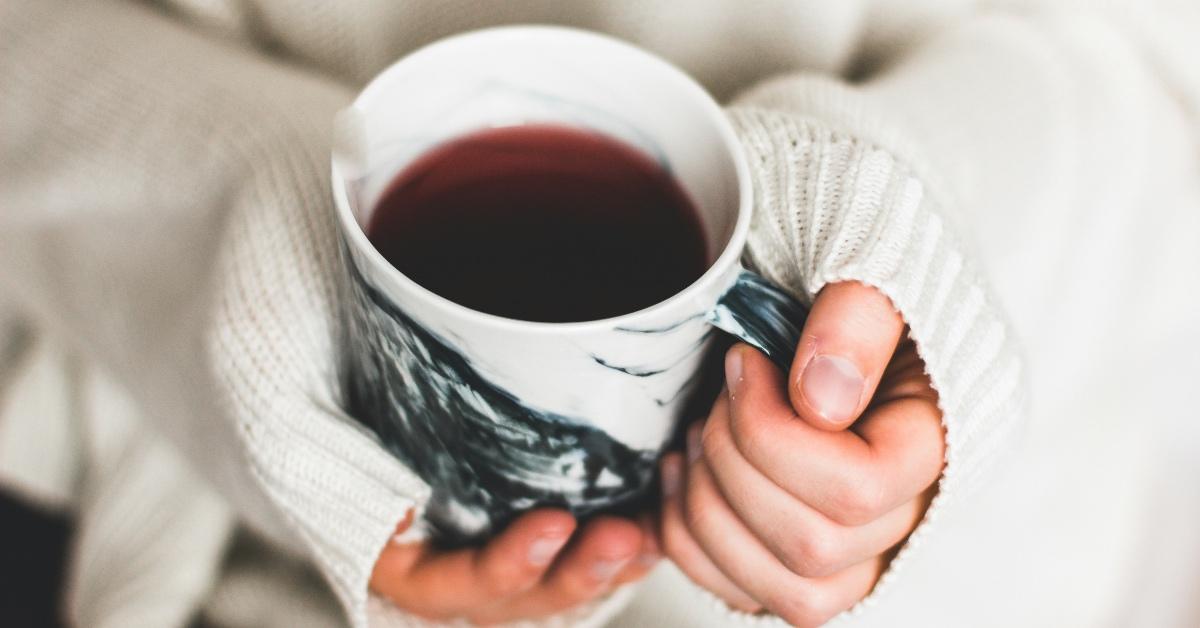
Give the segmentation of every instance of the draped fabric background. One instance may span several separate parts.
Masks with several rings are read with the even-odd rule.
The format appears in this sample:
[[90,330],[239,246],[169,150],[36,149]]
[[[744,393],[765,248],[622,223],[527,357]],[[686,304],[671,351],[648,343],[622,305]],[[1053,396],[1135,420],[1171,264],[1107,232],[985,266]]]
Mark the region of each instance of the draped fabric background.
[[[64,612],[78,625],[185,626],[197,615],[217,626],[406,625],[409,620],[366,593],[366,575],[401,514],[423,499],[423,485],[340,415],[328,378],[334,284],[328,186],[329,120],[366,80],[408,50],[453,32],[493,24],[545,21],[594,29],[634,41],[682,66],[733,108],[748,146],[769,156],[759,175],[762,195],[750,256],[802,296],[833,275],[870,277],[914,301],[903,313],[929,332],[925,360],[945,371],[934,382],[962,403],[947,417],[953,453],[943,488],[972,484],[977,490],[945,490],[939,508],[868,606],[838,620],[853,625],[1196,625],[1200,574],[1200,421],[1188,395],[1200,366],[1200,299],[1190,287],[1200,266],[1200,15],[1187,3],[1007,3],[866,1],[516,2],[494,3],[361,0],[179,0],[155,3],[1,0],[0,5],[0,486],[74,520]],[[882,277],[796,235],[810,224],[889,226],[860,243],[879,260],[908,243],[906,228],[857,176],[867,162],[915,191],[912,216],[944,242],[930,283],[904,259]],[[644,586],[557,622],[603,622],[633,595],[616,625],[721,625],[744,620],[708,607],[673,567],[663,566]],[[1023,432],[1009,431],[1016,422],[975,420],[1018,396],[1031,408]],[[1027,369],[1012,391],[990,369],[1019,353]],[[839,194],[806,197],[791,178],[801,172]],[[822,159],[798,159],[797,147],[812,148]]]

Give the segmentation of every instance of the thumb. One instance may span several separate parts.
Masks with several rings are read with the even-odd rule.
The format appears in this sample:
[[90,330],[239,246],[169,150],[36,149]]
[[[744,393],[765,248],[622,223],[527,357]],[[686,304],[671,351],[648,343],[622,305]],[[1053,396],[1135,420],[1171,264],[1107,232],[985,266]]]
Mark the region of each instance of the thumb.
[[887,297],[876,289],[857,282],[842,282],[826,285],[818,295],[806,321],[791,371],[788,388],[790,401],[797,414],[812,426],[828,430],[842,430],[857,420],[871,399],[903,333],[904,321]]

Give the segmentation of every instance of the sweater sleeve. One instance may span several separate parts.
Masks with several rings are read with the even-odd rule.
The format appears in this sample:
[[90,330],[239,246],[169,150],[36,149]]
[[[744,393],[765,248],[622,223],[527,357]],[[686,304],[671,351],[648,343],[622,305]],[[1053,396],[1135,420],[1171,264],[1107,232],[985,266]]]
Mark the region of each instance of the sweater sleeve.
[[332,371],[334,287],[340,272],[328,183],[328,133],[334,112],[349,101],[349,91],[227,41],[204,36],[137,2],[0,2],[0,283],[5,299],[113,374],[157,427],[245,520],[286,550],[312,558],[342,602],[355,626],[367,626],[368,579],[378,554],[408,510],[422,503],[427,487],[338,410]]
[[[1198,82],[1184,80],[1183,29],[1150,12],[1099,14],[1046,11],[1013,11],[975,16],[953,23],[912,50],[892,50],[893,65],[854,84],[825,76],[799,74],[773,79],[744,93],[729,109],[752,167],[756,207],[746,261],[809,300],[830,281],[857,280],[881,289],[904,316],[939,398],[946,438],[945,466],[933,504],[868,597],[842,616],[844,620],[877,603],[946,518],[996,469],[996,461],[1019,440],[1026,408],[1026,385],[1014,318],[1023,319],[1037,307],[1028,303],[1038,270],[1022,257],[1039,248],[1038,260],[1054,259],[1041,252],[1064,246],[1043,236],[1068,232],[1061,227],[1088,194],[1117,194],[1134,180],[1149,155],[1142,138],[1147,119],[1165,115],[1195,132]],[[776,622],[727,611],[747,622]],[[1138,34],[1159,33],[1153,42]]]
[[[946,440],[945,464],[936,494],[922,522],[906,540],[870,596],[848,613],[853,614],[874,603],[932,530],[941,513],[959,502],[1013,440],[1022,422],[1024,392],[1021,360],[1001,307],[970,252],[947,219],[941,201],[917,173],[887,148],[853,131],[793,112],[754,105],[752,98],[744,100],[729,110],[749,158],[755,187],[755,215],[746,255],[749,264],[809,302],[828,283],[856,280],[875,287],[890,298],[905,320],[938,396]],[[832,94],[840,88],[824,85]]]
[[[319,568],[356,628],[431,625],[368,593],[368,582],[376,559],[408,511],[422,508],[429,488],[339,408],[335,373],[337,283],[345,277],[333,220],[329,176],[330,129],[335,112],[350,101],[348,89],[237,44],[184,26],[159,11],[135,3],[40,1],[0,4],[0,235],[0,281],[4,298],[57,336],[71,340],[72,350],[112,372],[151,422],[248,524],[284,550],[309,558]],[[600,625],[630,599],[628,588],[595,603],[527,626]],[[104,588],[103,574],[88,572],[74,586]],[[133,485],[113,488],[131,500],[142,494]]]

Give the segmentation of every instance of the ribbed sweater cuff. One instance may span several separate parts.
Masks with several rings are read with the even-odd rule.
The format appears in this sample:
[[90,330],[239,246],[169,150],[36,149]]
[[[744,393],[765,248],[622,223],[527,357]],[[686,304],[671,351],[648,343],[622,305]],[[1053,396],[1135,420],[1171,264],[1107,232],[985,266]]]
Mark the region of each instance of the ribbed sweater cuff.
[[339,276],[336,236],[328,207],[327,144],[308,135],[281,133],[286,150],[274,151],[274,159],[262,159],[248,189],[237,201],[224,241],[219,295],[208,339],[210,360],[247,454],[249,468],[282,517],[300,537],[342,603],[353,626],[363,628],[374,624],[368,613],[369,579],[379,554],[411,509],[420,509],[429,494],[425,483],[386,451],[369,432],[344,413],[337,404],[330,365],[336,352],[335,291],[332,286]]
[[[810,300],[829,282],[856,280],[875,287],[890,298],[905,319],[938,396],[946,435],[945,465],[936,496],[921,523],[904,544],[870,595],[844,615],[857,614],[878,601],[935,527],[936,520],[972,489],[1010,442],[1023,414],[1023,377],[1019,357],[1000,308],[944,214],[945,200],[906,156],[898,136],[866,111],[853,93],[826,80],[790,84],[783,94],[758,89],[729,110],[751,165],[755,195],[755,215],[746,260],[768,276]],[[731,611],[712,598],[721,610],[748,623],[778,623],[778,618],[751,616]]]

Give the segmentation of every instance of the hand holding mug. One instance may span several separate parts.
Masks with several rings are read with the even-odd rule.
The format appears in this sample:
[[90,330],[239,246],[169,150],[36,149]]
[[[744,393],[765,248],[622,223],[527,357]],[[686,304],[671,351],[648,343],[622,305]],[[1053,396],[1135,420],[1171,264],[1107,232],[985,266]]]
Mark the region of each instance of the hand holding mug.
[[[390,543],[377,561],[371,580],[371,588],[405,610],[438,622],[464,618],[474,624],[487,625],[554,615],[594,601],[647,574],[660,558],[653,522],[647,518],[638,523],[619,517],[596,517],[576,531],[577,523],[569,513],[559,510],[541,509],[523,514],[483,547],[438,551],[426,543]],[[397,535],[405,531],[411,524],[411,517],[397,528]]]
[[769,611],[798,626],[820,625],[867,595],[890,560],[892,550],[909,535],[926,512],[943,465],[944,439],[937,399],[912,341],[904,337],[905,324],[884,295],[860,283],[829,284],[816,298],[788,377],[762,355],[741,344],[726,355],[726,386],[707,419],[690,427],[686,453],[669,453],[662,462],[663,498],[661,528],[664,551],[692,580],[741,611]]
[[644,51],[605,36],[555,27],[506,27],[455,36],[416,51],[376,77],[344,113],[332,166],[333,193],[350,273],[343,285],[346,332],[340,372],[346,409],[431,488],[432,494],[415,523],[446,547],[484,542],[525,511],[561,507],[579,518],[644,507],[660,455],[699,380],[702,361],[719,328],[760,348],[782,365],[790,362],[805,310],[791,295],[739,265],[750,224],[752,203],[748,166],[732,126],[717,103],[684,73]]
[[[633,554],[655,555],[652,535],[605,513],[642,509],[661,454],[699,381],[703,359],[719,328],[764,352],[745,361],[748,369],[790,365],[807,311],[788,292],[740,266],[753,204],[748,165],[732,126],[719,106],[687,75],[643,51],[603,36],[551,27],[510,27],[456,36],[417,51],[377,76],[344,114],[333,162],[334,198],[350,274],[343,286],[346,330],[341,373],[347,410],[433,489],[414,522],[438,545],[390,546],[377,563],[372,587],[410,611],[438,618],[463,617],[487,621],[547,615],[604,594],[615,584],[645,573]],[[642,220],[670,204],[598,201],[624,180],[601,177],[597,194],[568,203],[541,202],[546,189],[579,192],[561,181],[564,171],[595,175],[617,165],[623,153],[641,155],[633,171],[687,209],[697,240],[695,274],[672,288],[596,316],[537,318],[520,314],[529,303],[550,304],[573,285],[561,282],[510,304],[507,292],[480,300],[478,292],[582,259],[613,276],[611,296],[599,300],[611,307],[647,276],[675,276],[664,268],[682,261],[659,250],[678,227],[646,240],[644,229],[571,230],[572,246],[592,245],[597,238],[619,238],[610,249],[627,256],[583,255],[557,247],[526,272],[510,273],[508,255],[546,249],[518,244],[563,233],[556,228],[577,209],[604,220],[623,215]],[[415,231],[431,224],[484,231],[478,239],[450,239],[452,255],[440,244],[414,261],[438,271],[426,278],[468,273],[472,288],[461,294],[425,278],[372,237],[374,227],[396,210],[421,219],[387,231],[406,239],[396,250],[401,257],[433,240]],[[504,203],[503,216],[538,206],[538,220],[490,222],[496,203]],[[533,136],[575,138],[592,152],[524,142]],[[485,267],[468,267],[475,252],[499,242]],[[538,184],[499,185],[514,167]],[[496,154],[533,156],[504,162],[472,163],[475,154],[492,160]],[[605,161],[595,162],[599,145],[624,144]],[[484,211],[450,217],[481,198]],[[574,541],[566,540],[576,521],[588,519]],[[456,200],[424,201],[449,189]]]

